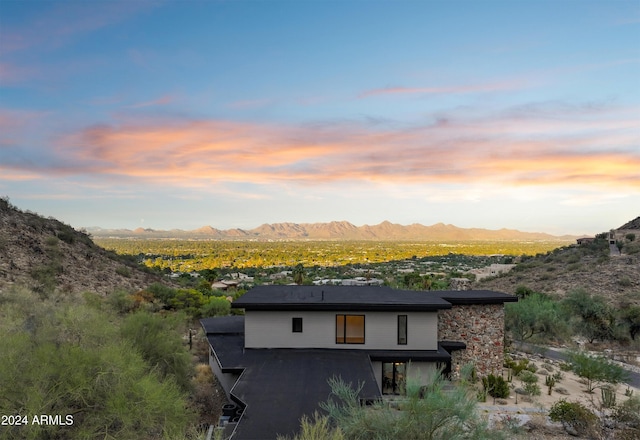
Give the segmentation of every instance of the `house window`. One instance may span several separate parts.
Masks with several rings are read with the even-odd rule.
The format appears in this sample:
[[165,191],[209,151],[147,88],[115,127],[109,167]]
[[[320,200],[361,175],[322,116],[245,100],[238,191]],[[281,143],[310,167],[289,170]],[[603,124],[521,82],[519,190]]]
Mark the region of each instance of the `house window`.
[[365,315],[336,315],[336,344],[365,344]]
[[293,318],[292,319],[292,332],[302,332],[303,330],[303,321],[301,317],[295,317]]
[[398,345],[407,345],[407,325],[408,319],[407,315],[398,315]]

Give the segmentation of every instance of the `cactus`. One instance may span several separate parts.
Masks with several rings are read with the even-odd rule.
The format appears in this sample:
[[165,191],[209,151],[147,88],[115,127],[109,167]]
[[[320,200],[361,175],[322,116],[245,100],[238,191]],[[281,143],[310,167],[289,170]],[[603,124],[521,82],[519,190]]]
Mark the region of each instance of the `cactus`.
[[616,403],[616,395],[615,391],[612,387],[606,386],[602,386],[601,391],[602,403],[604,408],[611,408],[615,407]]
[[548,388],[548,394],[549,396],[552,394],[552,390],[556,383],[556,381],[555,377],[551,376],[546,376],[545,383],[545,384]]

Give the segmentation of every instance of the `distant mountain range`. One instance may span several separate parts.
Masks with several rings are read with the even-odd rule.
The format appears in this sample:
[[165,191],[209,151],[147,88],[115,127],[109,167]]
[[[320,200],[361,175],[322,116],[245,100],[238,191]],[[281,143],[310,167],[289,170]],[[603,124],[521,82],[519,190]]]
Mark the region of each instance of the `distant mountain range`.
[[235,229],[222,230],[207,226],[188,231],[177,229],[167,230],[159,230],[138,228],[134,230],[124,229],[105,229],[97,227],[87,228],[87,231],[96,237],[190,239],[206,239],[229,240],[246,239],[269,240],[373,240],[462,241],[491,240],[516,240],[521,241],[538,240],[571,241],[578,237],[570,235],[556,236],[544,233],[526,232],[510,229],[493,230],[476,228],[460,228],[453,225],[440,223],[429,226],[419,224],[401,225],[385,221],[377,225],[356,226],[346,221],[334,221],[327,223],[287,223],[264,224],[251,230]]

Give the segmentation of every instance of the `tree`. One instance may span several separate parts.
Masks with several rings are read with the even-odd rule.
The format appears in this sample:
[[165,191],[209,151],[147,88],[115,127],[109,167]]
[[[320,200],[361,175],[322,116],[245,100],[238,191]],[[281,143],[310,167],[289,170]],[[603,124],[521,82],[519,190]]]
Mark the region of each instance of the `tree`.
[[625,308],[619,312],[621,319],[622,323],[628,328],[629,335],[633,341],[640,332],[640,306],[636,306],[632,305]]
[[558,337],[566,332],[565,320],[561,319],[561,311],[558,304],[547,296],[539,293],[531,293],[526,296],[517,302],[505,304],[505,328],[511,332],[514,338],[519,341],[523,341],[538,335],[543,335],[548,338]]
[[293,269],[292,274],[294,283],[298,285],[302,285],[304,280],[304,267],[302,263],[298,263]]
[[574,352],[569,355],[569,360],[573,371],[580,377],[586,380],[587,393],[593,393],[594,389],[606,383],[615,384],[628,380],[629,376],[628,372],[621,367],[600,356],[591,356],[587,354],[579,352]]
[[582,289],[572,291],[564,300],[563,304],[578,320],[576,327],[577,331],[589,340],[590,343],[596,340],[605,340],[610,339],[614,336],[615,320],[615,314],[613,310],[605,301],[601,296],[593,295]]

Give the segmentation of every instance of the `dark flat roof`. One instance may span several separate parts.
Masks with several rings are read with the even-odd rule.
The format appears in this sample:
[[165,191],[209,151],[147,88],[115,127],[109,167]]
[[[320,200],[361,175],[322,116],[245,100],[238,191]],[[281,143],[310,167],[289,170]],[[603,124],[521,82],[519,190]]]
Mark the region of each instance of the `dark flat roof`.
[[381,286],[291,286],[271,285],[269,286],[256,286],[232,303],[232,307],[254,310],[377,310],[385,311],[413,309],[411,310],[433,311],[452,307],[449,303],[438,296],[425,292],[397,290]]
[[452,304],[460,305],[469,304],[500,304],[506,302],[517,301],[517,297],[503,293],[486,290],[466,291],[420,291],[398,290],[383,286],[313,286],[269,285],[255,287],[232,303],[232,307],[250,310],[322,310],[331,311],[338,310],[351,311],[355,310],[378,311],[397,311],[401,310],[424,311],[432,311],[451,308]]

